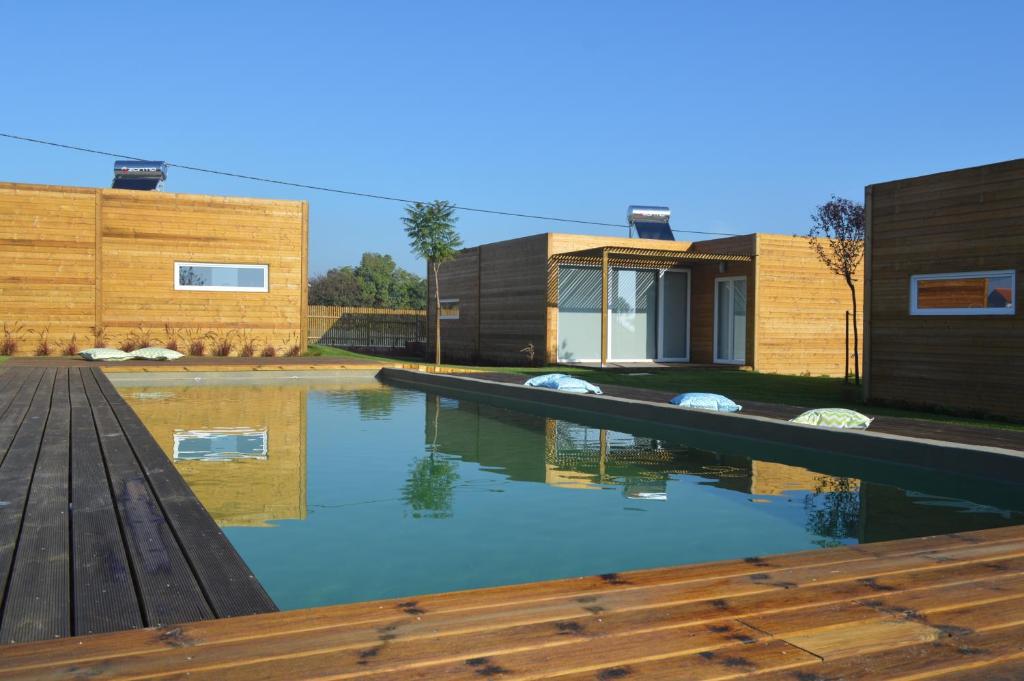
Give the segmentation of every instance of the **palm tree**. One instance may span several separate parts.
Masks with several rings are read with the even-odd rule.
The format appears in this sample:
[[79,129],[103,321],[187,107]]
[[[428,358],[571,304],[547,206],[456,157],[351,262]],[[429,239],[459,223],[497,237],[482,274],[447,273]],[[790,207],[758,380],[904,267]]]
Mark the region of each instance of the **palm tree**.
[[462,244],[461,240],[455,228],[457,218],[454,214],[456,207],[449,202],[437,200],[426,204],[418,202],[405,206],[406,216],[402,218],[413,252],[427,261],[433,275],[434,287],[435,355],[435,365],[439,366],[441,362],[440,301],[439,267],[443,263],[454,258]]

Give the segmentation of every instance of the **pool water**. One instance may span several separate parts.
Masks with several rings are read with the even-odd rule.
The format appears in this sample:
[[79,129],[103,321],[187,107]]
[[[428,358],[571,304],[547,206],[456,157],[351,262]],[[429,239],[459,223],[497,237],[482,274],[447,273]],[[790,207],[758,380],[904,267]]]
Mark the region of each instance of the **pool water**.
[[371,377],[233,381],[133,377],[116,378],[121,394],[137,412],[279,606],[288,609],[801,550],[811,548],[1000,526],[1024,521],[1015,491],[992,483],[892,467],[805,450],[791,452],[722,436],[626,432],[620,424],[582,424],[547,411],[517,409],[388,386]]

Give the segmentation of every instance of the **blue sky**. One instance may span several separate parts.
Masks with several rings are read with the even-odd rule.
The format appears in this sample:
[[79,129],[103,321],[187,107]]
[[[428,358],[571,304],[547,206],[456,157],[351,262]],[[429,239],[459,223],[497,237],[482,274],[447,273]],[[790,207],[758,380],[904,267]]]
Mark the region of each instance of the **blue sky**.
[[[444,198],[464,205],[620,223],[630,202],[670,205],[674,227],[716,231],[804,233],[810,210],[834,193],[860,200],[865,184],[1024,156],[1024,2],[623,2],[10,3],[0,26],[0,131],[180,163],[409,198]],[[279,187],[171,169],[167,191],[309,199],[311,220],[310,267],[313,272],[356,261],[364,250],[392,253],[401,265],[422,273],[425,267],[410,254],[400,225],[401,204]],[[108,186],[113,160],[0,139],[0,181]],[[466,213],[459,223],[466,245],[549,231],[617,234],[619,230]]]

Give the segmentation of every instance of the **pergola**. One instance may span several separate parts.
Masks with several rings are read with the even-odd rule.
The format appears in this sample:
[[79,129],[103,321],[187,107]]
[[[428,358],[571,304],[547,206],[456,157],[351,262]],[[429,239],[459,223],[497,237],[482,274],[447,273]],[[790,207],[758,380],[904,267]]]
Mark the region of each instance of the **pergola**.
[[551,257],[551,261],[556,264],[591,266],[600,267],[601,271],[601,318],[601,367],[606,366],[608,350],[608,318],[609,268],[613,266],[622,267],[668,269],[683,264],[697,262],[752,262],[755,255],[742,253],[721,253],[697,250],[681,250],[638,248],[614,246],[604,246],[556,254]]

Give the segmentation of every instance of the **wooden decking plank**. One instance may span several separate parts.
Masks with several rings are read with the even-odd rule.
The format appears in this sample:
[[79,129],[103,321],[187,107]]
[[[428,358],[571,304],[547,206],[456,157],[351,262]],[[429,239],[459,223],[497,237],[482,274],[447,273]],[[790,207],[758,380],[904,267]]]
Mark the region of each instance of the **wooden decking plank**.
[[970,668],[953,671],[946,673],[940,671],[927,677],[928,681],[1019,681],[1024,678],[1024,651],[1015,659],[1003,660]]
[[19,371],[22,377],[16,388],[16,392],[12,398],[8,408],[0,419],[0,463],[2,463],[22,423],[31,403],[37,387],[44,374],[43,370],[23,369]]
[[[306,656],[331,651],[335,656],[348,649],[357,665],[362,659],[357,656],[388,642],[388,649],[374,654],[374,663],[394,662],[398,657],[422,658],[422,645],[465,652],[467,657],[483,655],[507,645],[523,646],[529,637],[541,646],[548,637],[558,644],[573,642],[564,636],[625,636],[695,624],[720,624],[734,619],[761,629],[747,616],[767,611],[800,613],[791,620],[812,627],[835,624],[828,617],[839,619],[823,602],[838,601],[837,611],[849,621],[884,619],[928,600],[932,589],[946,589],[948,594],[964,593],[963,602],[983,603],[1007,598],[1006,589],[1024,584],[1022,574],[997,572],[982,563],[949,564],[940,569],[901,573],[883,584],[854,581],[838,586],[825,584],[792,589],[781,589],[733,600],[725,610],[713,598],[674,606],[650,598],[643,608],[621,610],[611,603],[606,611],[590,612],[594,601],[568,603],[556,613],[548,602],[541,609],[506,608],[480,621],[474,613],[404,615],[380,626],[351,625],[344,616],[337,616],[337,626],[277,636],[259,636],[258,617],[231,621],[233,626],[251,622],[254,629],[237,632],[235,641],[214,641],[202,627],[213,623],[199,623],[179,628],[174,639],[160,641],[155,633],[148,645],[162,643],[165,652],[154,652],[137,639],[131,647],[135,655],[88,651],[99,664],[78,660],[72,664],[80,672],[107,672],[125,676],[149,677],[164,669],[180,667],[181,650],[169,648],[173,643],[188,641],[189,668],[222,667],[285,656],[290,652]],[[882,587],[886,600],[869,607],[851,599],[877,595]],[[1016,570],[1024,570],[1024,557],[1015,559]],[[855,618],[848,611],[859,608]]]
[[147,625],[171,624],[209,618],[213,615],[184,555],[165,518],[121,428],[108,403],[96,384],[93,373],[88,371],[81,374],[96,426],[127,550],[133,569],[133,575]]
[[70,407],[68,389],[68,369],[58,369],[55,377],[50,408],[26,505],[0,625],[0,641],[5,643],[41,640],[71,635],[71,613],[68,496],[70,433]]
[[841,658],[815,663],[799,668],[804,676],[797,676],[794,670],[768,672],[756,677],[757,681],[834,681],[876,681],[880,679],[902,679],[907,681],[940,678],[942,674],[979,669],[997,662],[1024,661],[1024,626],[1017,625],[959,635],[951,635],[917,645],[895,646],[865,654],[856,654]]
[[56,369],[49,369],[39,372],[41,376],[23,419],[0,467],[0,498],[7,503],[0,507],[0,608],[6,609],[6,590],[12,567],[14,555],[21,529],[24,512],[49,410]]
[[189,668],[188,678],[198,680],[223,680],[263,678],[301,678],[328,676],[333,679],[450,679],[487,677],[544,679],[558,674],[599,668],[621,660],[651,660],[694,652],[720,649],[742,642],[753,643],[762,637],[759,633],[736,622],[728,622],[717,626],[692,625],[675,629],[640,633],[630,636],[601,637],[554,632],[547,637],[548,646],[535,646],[526,641],[519,645],[512,638],[491,652],[465,654],[458,650],[451,651],[427,638],[416,643],[422,657],[395,661],[388,659],[389,644],[385,641],[366,649],[325,650],[316,655],[300,654],[259,659],[231,666],[201,669]]
[[93,370],[92,374],[117,417],[154,492],[203,589],[216,617],[227,617],[277,611],[277,607],[223,532],[197,498],[145,426],[100,370]]
[[0,419],[3,416],[17,392],[20,385],[25,378],[27,374],[25,370],[11,369],[0,370]]
[[[319,630],[333,630],[335,636],[344,636],[351,645],[366,645],[376,639],[375,621],[382,627],[400,626],[395,631],[404,636],[423,635],[423,627],[449,632],[498,627],[503,623],[549,621],[585,615],[597,604],[593,597],[623,596],[639,590],[634,586],[608,585],[606,579],[592,578],[607,585],[605,591],[625,591],[621,594],[602,594],[598,592],[569,592],[560,601],[548,598],[526,604],[508,600],[505,587],[441,595],[436,605],[428,595],[412,606],[409,601],[382,601],[280,613],[270,617],[245,617],[237,620],[196,622],[168,631],[127,633],[105,646],[99,643],[108,639],[86,639],[66,652],[79,664],[102,659],[108,669],[118,655],[141,655],[166,650],[187,640],[194,654],[202,658],[202,647],[249,640],[262,647],[262,637],[295,634],[301,646],[310,642],[309,635]],[[943,557],[941,570],[922,569],[888,577],[882,585],[876,581],[859,581],[856,573],[844,582],[819,584],[798,589],[769,588],[744,597],[722,599],[683,592],[683,603],[674,605],[662,598],[648,598],[646,607],[674,607],[677,615],[707,620],[773,609],[787,609],[818,601],[861,598],[876,594],[879,588],[902,589],[983,578],[993,573],[987,558],[960,564]],[[1013,548],[1012,537],[1004,529],[997,532],[984,531],[945,539],[944,545],[967,548],[1004,543]],[[942,547],[934,537],[926,540],[902,540],[878,545],[876,553],[900,555],[911,548],[925,548],[924,554]],[[713,574],[718,567],[737,568],[736,562],[748,566],[745,561],[734,561],[680,569],[695,575]],[[475,601],[490,595],[491,608],[460,609],[454,606],[461,597]],[[552,585],[565,587],[592,580],[584,578],[531,585],[545,594]],[[835,551],[820,551],[819,568],[826,573],[837,565],[825,559]],[[789,556],[775,556],[757,560],[762,564],[778,564],[789,564]],[[20,665],[13,651],[8,651],[9,666],[0,658],[0,671]],[[1008,569],[1019,566],[1020,558],[1001,560]],[[607,607],[621,609],[630,603],[608,602]],[[635,580],[643,573],[622,573]],[[425,609],[430,611],[419,615],[406,612]],[[660,575],[673,574],[662,570],[653,570]],[[641,599],[631,607],[644,607]],[[365,616],[369,611],[376,615],[370,620]]]
[[[767,639],[748,643],[740,643],[716,649],[696,652],[686,652],[679,655],[650,660],[637,661],[625,660],[598,669],[548,676],[561,681],[613,681],[635,679],[646,681],[704,681],[739,678],[751,674],[802,667],[818,662],[818,658],[783,641]],[[795,677],[791,681],[801,681]]]
[[72,368],[69,377],[71,416],[71,524],[74,613],[73,631],[77,635],[136,629],[144,625],[142,614],[129,564],[90,406],[85,392],[80,369]]

